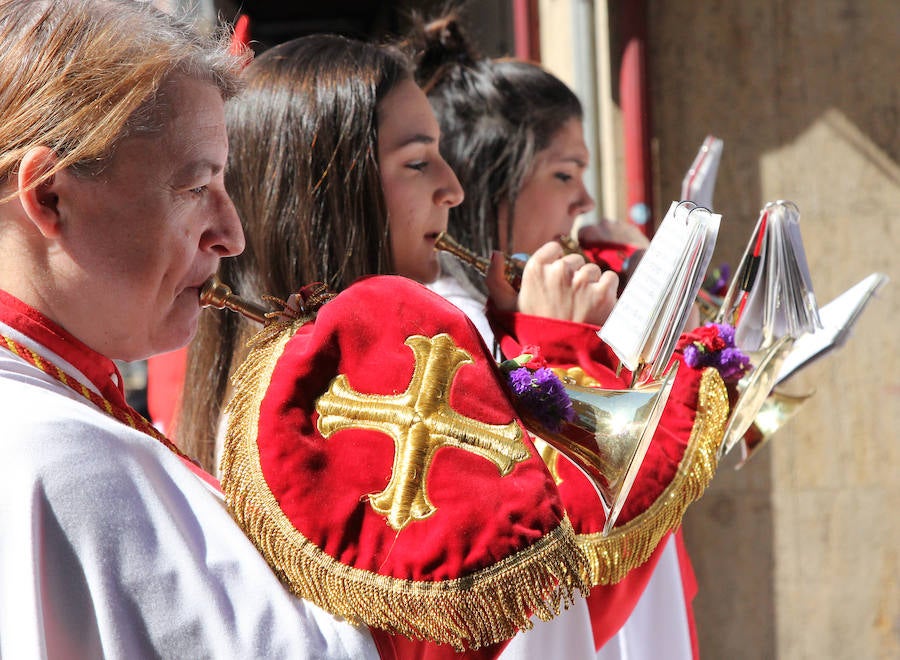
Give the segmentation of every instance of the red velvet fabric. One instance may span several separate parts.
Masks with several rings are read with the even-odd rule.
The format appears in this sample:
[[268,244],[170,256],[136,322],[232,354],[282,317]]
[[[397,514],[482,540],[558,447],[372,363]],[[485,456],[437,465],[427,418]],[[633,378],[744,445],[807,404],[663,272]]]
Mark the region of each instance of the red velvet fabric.
[[173,432],[173,427],[184,382],[187,362],[187,347],[171,352],[150,357],[147,361],[147,405],[151,420],[157,427],[163,429],[174,441]]
[[457,652],[450,646],[415,640],[405,637],[388,633],[382,630],[370,628],[371,633],[381,660],[493,660],[499,656],[509,643],[509,640],[476,650],[468,649],[462,652]]
[[425,520],[411,522],[398,532],[370,504],[368,495],[382,491],[389,482],[395,459],[395,442],[383,432],[358,428],[341,429],[325,440],[317,429],[316,401],[336,376],[344,373],[353,389],[364,394],[393,395],[405,392],[414,371],[414,353],[404,342],[409,336],[448,333],[475,361],[460,367],[450,386],[449,403],[458,414],[492,424],[507,424],[515,418],[494,362],[469,319],[447,301],[408,279],[387,276],[364,279],[350,287],[321,309],[315,322],[303,326],[288,343],[274,370],[260,409],[258,441],[262,471],[283,512],[301,533],[329,555],[346,565],[397,578],[426,581],[455,579],[483,569],[527,547],[558,526],[565,513],[556,488],[526,435],[525,444],[531,455],[502,478],[495,463],[463,449],[447,446],[437,449],[427,473],[427,495],[437,510]]
[[615,370],[618,360],[614,352],[598,337],[599,326],[534,316],[515,312],[503,312],[488,302],[487,315],[496,339],[505,357],[510,358],[521,354],[523,346],[534,345],[540,348],[541,354],[550,366],[565,368],[579,366],[604,388],[626,388],[631,374],[625,368],[617,378]]
[[582,242],[581,248],[587,259],[599,265],[604,269],[609,269],[619,273],[623,271],[626,261],[639,249],[633,245],[604,241],[598,241],[596,242]]

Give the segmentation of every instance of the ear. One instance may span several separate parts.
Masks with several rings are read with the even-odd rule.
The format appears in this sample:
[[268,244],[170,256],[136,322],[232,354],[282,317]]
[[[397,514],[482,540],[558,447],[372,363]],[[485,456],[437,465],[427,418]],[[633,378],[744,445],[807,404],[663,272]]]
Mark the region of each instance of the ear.
[[18,194],[21,206],[31,221],[44,237],[54,239],[59,237],[61,228],[58,200],[58,195],[55,188],[55,175],[48,178],[35,185],[46,173],[52,171],[58,161],[56,154],[47,147],[42,146],[33,148],[26,152],[20,163],[18,173]]

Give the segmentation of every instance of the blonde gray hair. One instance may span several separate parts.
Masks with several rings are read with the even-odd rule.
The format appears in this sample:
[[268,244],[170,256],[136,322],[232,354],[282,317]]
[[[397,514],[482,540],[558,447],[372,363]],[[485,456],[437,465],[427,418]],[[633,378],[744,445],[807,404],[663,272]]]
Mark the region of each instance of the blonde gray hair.
[[187,22],[163,13],[144,0],[0,0],[0,143],[0,182],[13,175],[25,153],[35,146],[47,146],[59,156],[57,166],[32,184],[37,185],[63,168],[73,167],[75,171],[93,171],[114,153],[116,145],[126,136],[156,131],[161,127],[161,88],[173,76],[179,75],[217,86],[225,100],[238,93],[238,75],[246,57],[229,54],[227,35],[222,32],[208,36],[199,35]]

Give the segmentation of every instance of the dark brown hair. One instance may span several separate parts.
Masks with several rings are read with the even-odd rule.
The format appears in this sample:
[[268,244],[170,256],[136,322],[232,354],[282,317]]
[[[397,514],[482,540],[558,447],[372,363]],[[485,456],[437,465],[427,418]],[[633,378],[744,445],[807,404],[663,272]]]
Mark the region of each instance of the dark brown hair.
[[[289,41],[264,52],[244,71],[245,91],[225,106],[230,149],[226,185],[242,220],[247,244],[243,255],[222,261],[220,277],[242,296],[258,298],[264,294],[285,297],[312,282],[321,282],[338,292],[363,275],[391,273],[392,265],[386,213],[377,163],[377,110],[379,102],[400,82],[412,78],[406,57],[394,49],[328,35],[315,35]],[[181,413],[176,431],[180,444],[206,468],[213,469],[215,437],[231,371],[243,360],[245,339],[260,327],[231,313],[209,311],[202,314],[199,331],[191,345]]]
[[466,35],[456,15],[452,13],[428,24],[420,20],[406,43],[416,63],[416,79],[428,96],[441,128],[441,153],[456,174],[466,194],[462,204],[450,210],[449,232],[466,246],[485,256],[499,247],[498,210],[504,201],[508,206],[510,219],[506,244],[511,244],[513,211],[518,194],[533,165],[536,153],[547,147],[552,138],[569,119],[582,117],[582,108],[577,96],[561,81],[538,65],[511,59],[489,59],[480,56]]

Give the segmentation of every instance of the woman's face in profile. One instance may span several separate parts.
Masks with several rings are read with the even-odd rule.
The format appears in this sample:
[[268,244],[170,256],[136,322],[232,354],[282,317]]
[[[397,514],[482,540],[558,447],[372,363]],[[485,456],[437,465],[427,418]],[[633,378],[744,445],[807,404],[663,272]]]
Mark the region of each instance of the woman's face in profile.
[[449,209],[461,203],[463,192],[458,180],[439,152],[440,130],[426,96],[412,80],[404,80],[395,86],[378,105],[378,159],[381,182],[386,205],[394,272],[423,283],[431,282],[438,277],[439,267],[434,245],[439,233],[446,230]]
[[245,246],[240,222],[224,186],[223,173],[228,153],[221,93],[215,86],[179,76],[165,84],[161,91],[166,104],[160,132],[129,137],[120,142],[112,159],[99,175],[90,177],[68,173],[65,177],[69,235],[66,250],[71,262],[66,268],[67,276],[79,292],[80,310],[73,307],[64,325],[93,348],[111,358],[132,360],[185,345],[195,331],[199,312],[199,289],[206,278],[217,270],[220,257],[239,253]]
[[541,246],[562,234],[569,234],[576,218],[594,208],[594,201],[584,185],[583,177],[589,161],[589,153],[584,140],[582,119],[574,117],[564,123],[551,139],[547,147],[537,153],[528,175],[518,194],[515,204],[512,235],[512,245],[506,245],[508,209],[504,204],[499,211],[499,226],[500,248],[503,252],[531,254]]

